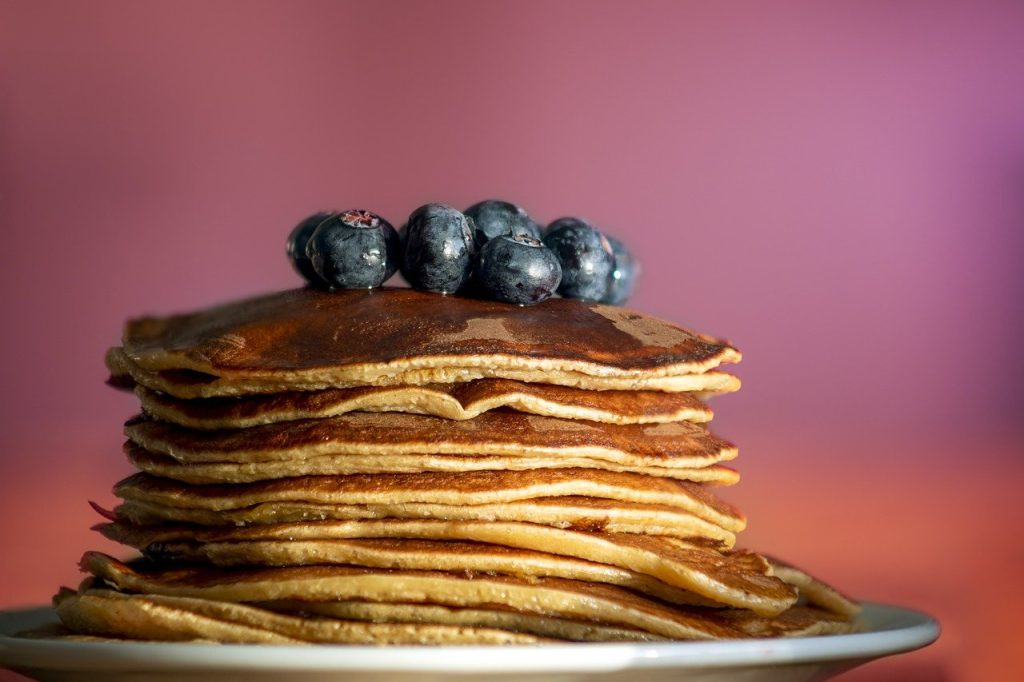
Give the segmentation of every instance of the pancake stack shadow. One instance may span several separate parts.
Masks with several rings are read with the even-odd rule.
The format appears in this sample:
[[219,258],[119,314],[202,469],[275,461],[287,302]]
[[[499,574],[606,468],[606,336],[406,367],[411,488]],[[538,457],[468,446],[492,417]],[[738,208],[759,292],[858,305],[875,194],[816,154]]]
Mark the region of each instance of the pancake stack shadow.
[[554,641],[627,641],[795,636],[847,632],[856,628],[857,603],[791,565],[734,546],[746,519],[714,494],[714,487],[736,483],[736,447],[709,432],[707,397],[736,390],[740,382],[717,367],[741,359],[731,345],[632,311],[559,298],[531,308],[384,288],[373,292],[289,291],[184,315],[131,321],[107,360],[114,385],[135,390],[143,412],[126,424],[125,454],[139,472],[114,486],[121,502],[96,529],[142,554],[126,562],[92,551],[81,562],[88,576],[78,590],[63,589],[54,600],[64,626],[79,635],[137,639],[277,643],[314,642],[381,644],[521,644]]

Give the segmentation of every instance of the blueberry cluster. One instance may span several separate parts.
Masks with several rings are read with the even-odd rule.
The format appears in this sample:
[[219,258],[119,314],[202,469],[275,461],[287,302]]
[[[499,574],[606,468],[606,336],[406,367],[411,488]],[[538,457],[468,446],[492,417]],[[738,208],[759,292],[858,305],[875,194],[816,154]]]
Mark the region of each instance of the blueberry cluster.
[[413,288],[445,294],[467,293],[521,305],[534,304],[556,295],[619,305],[631,295],[638,271],[635,259],[620,241],[605,236],[590,223],[577,218],[560,218],[543,228],[521,208],[506,201],[486,200],[461,211],[444,204],[430,203],[415,209],[400,232],[380,216],[367,210],[315,213],[298,224],[288,237],[287,253],[296,270],[312,285],[332,289],[372,288],[380,286],[398,270]]

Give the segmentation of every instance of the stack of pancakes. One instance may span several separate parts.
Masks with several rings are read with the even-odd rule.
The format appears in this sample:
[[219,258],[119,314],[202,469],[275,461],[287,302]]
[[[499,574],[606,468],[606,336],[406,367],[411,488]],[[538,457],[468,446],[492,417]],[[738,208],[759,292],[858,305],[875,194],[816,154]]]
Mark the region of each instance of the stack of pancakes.
[[127,423],[125,453],[139,472],[115,485],[121,503],[97,529],[143,555],[126,563],[92,551],[81,562],[89,577],[77,591],[64,589],[55,599],[62,622],[77,634],[134,639],[411,644],[743,638],[847,632],[855,627],[856,603],[792,566],[733,547],[746,519],[712,493],[713,486],[736,483],[737,473],[723,464],[737,456],[736,448],[708,432],[706,397],[738,389],[738,379],[715,368],[741,358],[728,344],[622,308],[557,298],[531,308],[399,289],[329,293],[303,288],[184,315],[131,321],[107,360],[115,385],[135,388],[143,413]]

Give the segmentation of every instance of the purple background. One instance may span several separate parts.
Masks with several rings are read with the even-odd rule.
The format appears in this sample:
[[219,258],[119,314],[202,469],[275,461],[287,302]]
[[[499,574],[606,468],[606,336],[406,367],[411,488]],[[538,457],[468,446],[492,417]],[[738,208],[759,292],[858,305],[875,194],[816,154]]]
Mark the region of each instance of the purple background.
[[[127,316],[175,311],[299,283],[283,256],[283,239],[294,222],[317,209],[365,207],[397,223],[422,202],[441,201],[464,207],[487,196],[516,200],[543,222],[569,213],[585,216],[630,244],[645,268],[632,306],[732,340],[745,352],[742,392],[717,402],[716,431],[740,443],[743,484],[728,494],[752,517],[747,543],[801,560],[862,596],[910,603],[942,614],[948,635],[902,674],[977,673],[996,658],[959,659],[973,607],[933,574],[936,561],[957,561],[964,579],[980,574],[976,551],[984,544],[996,569],[1019,574],[1024,554],[995,527],[1024,520],[1009,498],[1024,480],[1021,467],[1024,289],[1024,7],[1021,3],[343,2],[1,2],[0,7],[0,304],[3,407],[0,419],[1,544],[12,551],[0,564],[0,606],[44,601],[58,582],[74,581],[77,553],[100,542],[88,534],[87,498],[110,503],[109,484],[128,469],[119,452],[119,424],[132,410],[131,400],[103,387],[102,356]],[[966,508],[977,510],[977,527],[951,528]]]

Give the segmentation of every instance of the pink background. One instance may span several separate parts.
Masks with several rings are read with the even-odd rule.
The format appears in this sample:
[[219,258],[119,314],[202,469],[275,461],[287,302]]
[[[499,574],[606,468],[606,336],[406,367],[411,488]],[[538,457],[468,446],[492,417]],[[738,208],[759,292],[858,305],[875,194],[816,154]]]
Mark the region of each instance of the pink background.
[[743,482],[727,494],[751,517],[744,544],[793,559],[860,597],[920,607],[941,617],[945,636],[929,650],[863,668],[844,679],[1004,679],[1018,661],[1020,594],[1009,582],[1024,574],[1020,511],[1024,308],[1024,7],[1021,3],[341,2],[0,2],[0,302],[3,402],[0,431],[0,608],[46,601],[58,585],[77,582],[75,562],[83,549],[109,547],[87,530],[95,519],[85,500],[111,503],[110,484],[129,469],[120,456],[120,423],[134,409],[132,399],[105,388],[102,357],[128,315],[174,311],[298,283],[283,255],[284,236],[297,220],[321,208],[370,207],[398,224],[417,205],[436,200],[462,207],[487,196],[518,201],[540,220],[579,213],[626,240],[644,265],[643,279],[631,305],[734,340],[746,353],[743,392],[717,401],[716,431],[740,444]]

